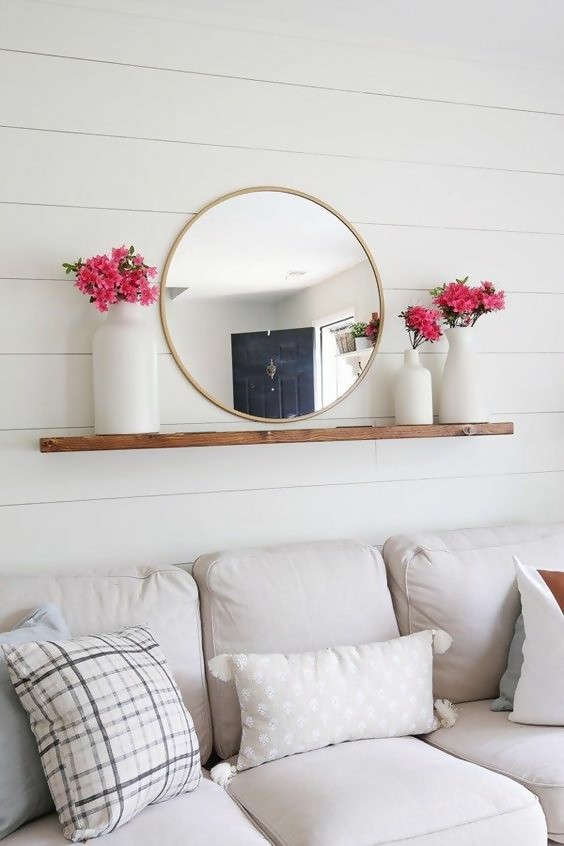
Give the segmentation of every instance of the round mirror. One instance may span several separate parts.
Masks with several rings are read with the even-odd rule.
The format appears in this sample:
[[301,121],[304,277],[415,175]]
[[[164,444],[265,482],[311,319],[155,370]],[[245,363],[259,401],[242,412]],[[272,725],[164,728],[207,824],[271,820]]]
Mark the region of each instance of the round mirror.
[[383,307],[381,287],[375,263],[359,235],[345,219],[319,200],[296,191],[267,187],[247,189],[222,197],[195,215],[181,231],[167,260],[162,283],[161,314],[165,335],[176,362],[193,385],[214,403],[232,413],[254,420],[279,422],[315,415],[337,403],[357,385],[374,359],[382,329]]

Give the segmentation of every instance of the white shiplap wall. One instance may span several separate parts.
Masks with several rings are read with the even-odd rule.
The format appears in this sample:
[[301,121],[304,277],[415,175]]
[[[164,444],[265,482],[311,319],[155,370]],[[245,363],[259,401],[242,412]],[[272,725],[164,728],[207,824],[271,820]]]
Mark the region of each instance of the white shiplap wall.
[[[562,519],[564,483],[564,337],[560,331],[564,289],[562,250],[564,242],[564,88],[562,75],[550,70],[364,46],[222,18],[213,23],[189,4],[88,0],[73,3],[0,0],[0,145],[0,296],[0,569],[9,570],[69,569],[110,564],[180,562],[215,548],[348,535],[379,543],[396,531],[538,519]],[[40,456],[38,436],[92,430],[90,338],[100,319],[61,273],[61,262],[124,242],[133,243],[162,268],[170,244],[188,215],[218,195],[253,184],[281,184],[314,193],[336,207],[356,225],[373,251],[385,288],[388,319],[379,361],[357,392],[324,418],[326,425],[390,419],[390,376],[399,365],[404,342],[396,313],[422,290],[460,274],[495,280],[509,291],[507,313],[482,321],[478,339],[493,418],[515,420],[514,438],[305,445]],[[242,426],[197,395],[180,375],[166,347],[154,313],[158,335],[163,429],[205,429]],[[424,357],[438,378],[445,350],[440,346]]]

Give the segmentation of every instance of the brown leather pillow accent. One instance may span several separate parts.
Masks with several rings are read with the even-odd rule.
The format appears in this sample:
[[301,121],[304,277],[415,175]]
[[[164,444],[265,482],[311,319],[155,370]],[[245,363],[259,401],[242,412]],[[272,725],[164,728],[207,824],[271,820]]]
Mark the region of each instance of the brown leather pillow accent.
[[551,591],[559,605],[560,609],[564,612],[564,572],[544,570],[537,570]]

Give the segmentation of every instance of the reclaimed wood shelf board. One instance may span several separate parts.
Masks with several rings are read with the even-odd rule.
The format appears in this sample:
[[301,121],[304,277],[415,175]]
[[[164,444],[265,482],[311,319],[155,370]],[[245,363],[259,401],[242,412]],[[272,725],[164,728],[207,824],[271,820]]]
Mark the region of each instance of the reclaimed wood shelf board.
[[192,432],[119,435],[92,435],[53,437],[40,438],[40,451],[46,453],[116,450],[175,448],[290,443],[425,438],[482,436],[489,435],[510,435],[514,433],[513,422],[495,423],[449,424],[438,424],[407,426],[392,425],[302,429],[282,429],[239,431]]

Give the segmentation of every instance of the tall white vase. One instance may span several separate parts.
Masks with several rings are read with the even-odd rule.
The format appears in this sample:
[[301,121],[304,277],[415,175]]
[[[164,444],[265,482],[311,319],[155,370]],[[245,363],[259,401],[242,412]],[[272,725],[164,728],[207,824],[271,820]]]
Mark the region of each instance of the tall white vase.
[[474,350],[473,335],[473,327],[454,327],[445,332],[449,347],[441,384],[439,411],[439,423],[487,422],[488,415],[482,391],[478,360]]
[[159,431],[159,421],[156,344],[152,330],[146,322],[146,309],[139,305],[121,301],[110,307],[106,320],[96,331],[93,341],[93,361],[95,424],[95,434],[151,433]]
[[431,373],[421,365],[418,350],[409,349],[404,351],[404,363],[395,375],[394,392],[395,419],[397,425],[420,425],[433,423],[432,390]]

